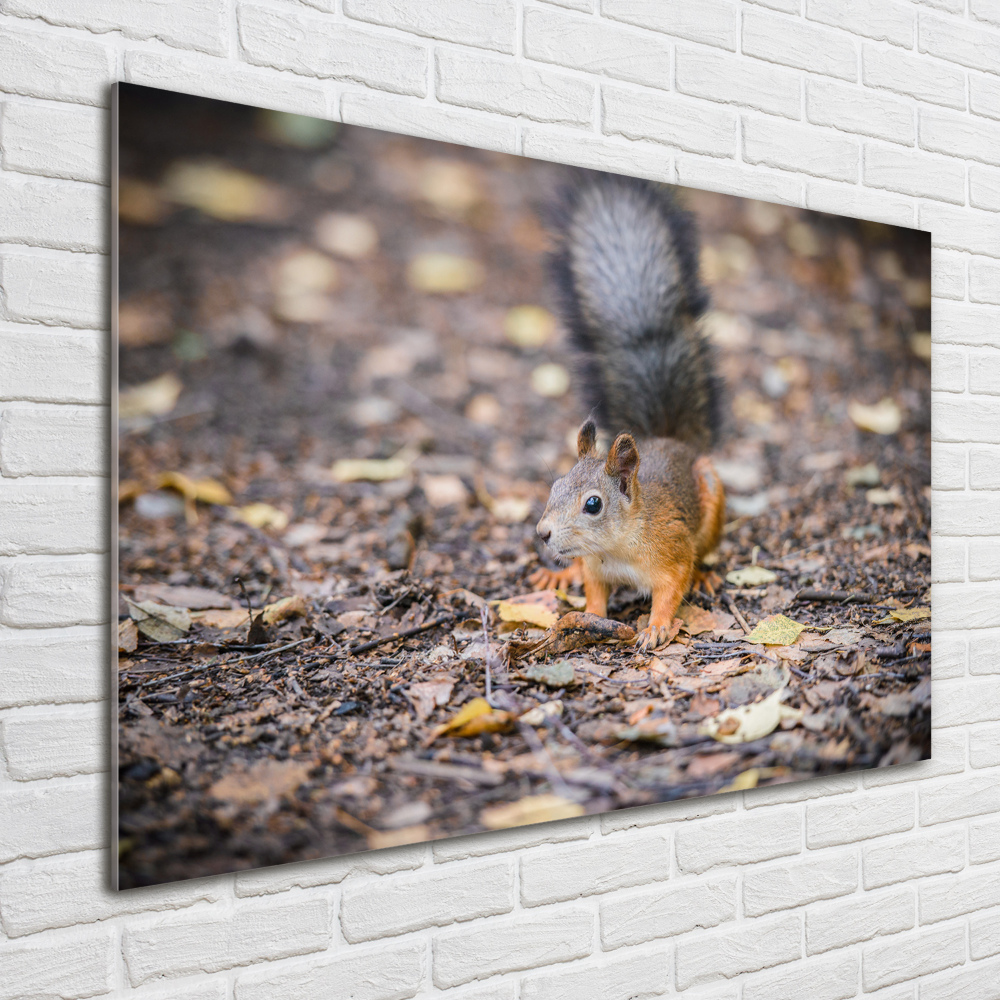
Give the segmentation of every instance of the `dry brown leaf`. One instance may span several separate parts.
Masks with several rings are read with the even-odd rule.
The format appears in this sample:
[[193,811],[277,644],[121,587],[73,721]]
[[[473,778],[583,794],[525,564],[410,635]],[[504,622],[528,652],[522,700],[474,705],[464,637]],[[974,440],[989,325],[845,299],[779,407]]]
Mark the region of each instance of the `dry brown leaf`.
[[454,677],[448,674],[437,674],[425,681],[411,683],[407,689],[407,693],[416,711],[419,721],[424,722],[436,707],[443,706],[447,704],[456,681]]
[[165,584],[152,583],[137,585],[134,590],[134,599],[141,601],[150,600],[175,607],[197,610],[229,608],[236,608],[236,601],[231,597],[207,588],[188,586],[172,586]]
[[406,274],[408,284],[416,291],[440,294],[462,294],[473,290],[481,285],[485,277],[485,271],[482,265],[477,261],[454,254],[442,252],[426,252],[417,255],[409,263]]
[[179,378],[172,373],[166,373],[158,378],[120,390],[118,398],[118,415],[120,420],[130,420],[141,417],[165,416],[174,409],[183,387]]
[[309,764],[291,760],[282,761],[272,760],[261,760],[247,770],[230,772],[213,783],[207,792],[211,797],[241,805],[253,805],[288,795],[308,780]]
[[138,634],[135,621],[130,618],[118,622],[118,651],[121,653],[131,653],[135,651],[137,647]]
[[248,611],[237,608],[230,609],[208,610],[193,613],[191,617],[196,622],[211,628],[224,629],[236,628],[248,623]]
[[560,700],[556,699],[536,706],[520,716],[518,721],[534,726],[544,726],[548,720],[558,718],[562,713],[564,703]]
[[187,609],[168,606],[151,601],[135,602],[126,597],[125,599],[129,607],[130,616],[135,620],[138,630],[156,642],[171,642],[181,638],[188,632],[191,626],[191,618]]
[[378,247],[379,239],[377,228],[363,215],[340,213],[330,213],[321,217],[316,225],[315,234],[316,243],[325,251],[350,260],[360,260],[371,256]]
[[209,161],[188,161],[181,160],[173,163],[165,173],[162,184],[162,192],[167,199],[175,203],[193,207],[214,218],[232,222],[277,221],[285,217],[289,209],[287,195],[273,183],[251,174],[222,164]]
[[583,815],[585,810],[581,804],[572,802],[553,793],[525,797],[516,802],[485,808],[480,815],[480,823],[489,829],[499,829],[565,819]]
[[435,157],[427,159],[421,166],[417,181],[417,189],[421,197],[441,213],[450,216],[463,216],[482,202],[482,185],[475,167],[462,161]]

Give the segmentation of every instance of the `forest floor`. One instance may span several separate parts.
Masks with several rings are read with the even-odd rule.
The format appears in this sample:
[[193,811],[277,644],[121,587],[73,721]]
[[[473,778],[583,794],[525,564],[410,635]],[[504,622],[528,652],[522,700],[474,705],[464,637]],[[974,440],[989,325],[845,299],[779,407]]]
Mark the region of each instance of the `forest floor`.
[[[609,617],[632,628],[571,631],[579,592],[530,597],[529,573],[545,562],[533,530],[553,479],[573,465],[571,442],[583,417],[545,271],[544,207],[561,175],[551,164],[343,126],[335,135],[288,135],[289,122],[205,100],[154,100],[139,87],[123,94],[119,503],[119,765],[120,884],[124,888],[923,759],[930,754],[929,243],[924,234],[697,191],[682,193],[702,232],[702,270],[714,304],[706,321],[727,386],[729,425],[714,459],[730,502],[716,573],[750,569],[750,577],[690,596],[673,642],[652,654],[637,653],[628,639],[649,612],[649,600],[622,589],[611,600]],[[767,643],[747,639],[759,623],[786,628]]]

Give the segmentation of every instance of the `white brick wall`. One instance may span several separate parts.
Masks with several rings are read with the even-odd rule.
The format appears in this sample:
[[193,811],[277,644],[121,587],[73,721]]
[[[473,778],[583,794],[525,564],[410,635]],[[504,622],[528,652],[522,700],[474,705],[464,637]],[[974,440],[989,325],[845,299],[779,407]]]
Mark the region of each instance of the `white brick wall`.
[[[0,17],[0,999],[106,997],[140,1000],[408,1000],[605,1000],[676,995],[692,1000],[988,1000],[1000,996],[1000,167],[1000,4],[989,0],[125,0],[2,0]],[[108,82],[121,79],[622,171],[932,230],[934,250],[935,761],[783,788],[111,895],[108,885],[105,584],[107,452],[106,145]]]

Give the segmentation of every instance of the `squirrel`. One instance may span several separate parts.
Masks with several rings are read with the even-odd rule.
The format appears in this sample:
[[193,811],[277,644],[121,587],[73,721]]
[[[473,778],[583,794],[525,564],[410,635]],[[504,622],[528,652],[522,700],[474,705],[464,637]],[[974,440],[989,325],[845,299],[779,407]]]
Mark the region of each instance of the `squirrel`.
[[[579,370],[592,416],[579,428],[576,465],[554,484],[536,531],[555,558],[574,561],[563,571],[537,570],[529,580],[537,589],[559,588],[583,580],[587,612],[605,617],[612,588],[626,584],[652,596],[650,621],[634,640],[642,652],[669,640],[674,617],[684,596],[699,579],[714,584],[699,568],[702,559],[717,547],[725,521],[724,487],[705,452],[716,444],[722,421],[722,384],[701,321],[710,301],[699,276],[697,235],[691,216],[676,205],[670,189],[652,182],[599,172],[577,171],[555,208],[551,222],[556,247],[549,264],[561,301],[562,320],[580,357]],[[617,434],[606,456],[600,456],[597,445],[597,424]]]

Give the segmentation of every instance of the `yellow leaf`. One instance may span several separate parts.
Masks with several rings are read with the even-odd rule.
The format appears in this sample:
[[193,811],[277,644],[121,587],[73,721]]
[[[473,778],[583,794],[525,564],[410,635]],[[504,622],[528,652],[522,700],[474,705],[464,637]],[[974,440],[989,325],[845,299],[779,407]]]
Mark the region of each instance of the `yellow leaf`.
[[916,608],[896,609],[889,612],[890,616],[900,622],[910,622],[931,618],[931,609],[928,607],[914,607]]
[[754,565],[727,573],[726,578],[727,582],[742,587],[754,587],[767,584],[777,579],[777,575],[772,571],[758,565]]
[[742,772],[735,777],[731,783],[719,789],[720,793],[756,788],[758,784],[761,774],[761,769],[757,768],[751,768]]
[[577,596],[568,594],[564,589],[557,589],[555,592],[559,600],[567,604],[571,607],[577,610],[584,610],[586,606],[586,599],[583,595]]
[[269,527],[273,527],[280,531],[288,527],[289,519],[286,513],[268,504],[260,502],[244,506],[236,509],[236,514],[239,520],[255,528],[261,529]]
[[215,480],[206,478],[195,480],[180,472],[172,471],[163,473],[158,477],[157,484],[158,488],[168,488],[176,490],[187,500],[219,505],[232,504],[232,496],[226,488]]
[[339,482],[350,482],[366,480],[375,482],[401,479],[409,472],[414,456],[405,449],[390,458],[386,459],[341,459],[334,463],[331,472],[332,477]]
[[280,188],[260,177],[214,162],[177,161],[169,167],[163,179],[163,192],[170,201],[199,209],[205,214],[217,219],[230,222],[275,221],[287,215],[287,200]]
[[513,720],[510,713],[493,709],[485,699],[480,697],[472,700],[462,707],[450,720],[435,728],[426,742],[430,743],[443,735],[455,737],[470,737],[489,732],[500,732],[509,728]]
[[797,622],[782,614],[767,616],[758,622],[751,633],[746,638],[747,642],[781,646],[793,644],[806,626]]
[[306,610],[304,598],[299,595],[294,595],[265,606],[262,613],[264,624],[271,625],[292,618],[305,616]]
[[874,488],[866,491],[866,500],[875,505],[898,505],[902,503],[903,498],[898,486],[893,486],[889,489],[879,488]]
[[532,796],[528,796],[516,802],[484,809],[480,815],[480,822],[489,829],[501,829],[516,826],[532,824],[576,817],[584,814],[583,806],[553,794],[543,794]]
[[538,366],[531,372],[531,384],[533,389],[537,394],[549,398],[558,398],[563,396],[568,392],[570,385],[570,376],[566,368],[559,364],[547,363]]
[[783,719],[801,720],[804,712],[782,705],[781,701],[786,688],[779,688],[761,702],[725,710],[703,722],[698,731],[700,735],[706,735],[726,744],[736,744],[747,743],[767,736],[777,728]]
[[902,422],[902,411],[898,405],[893,399],[886,397],[876,404],[869,406],[853,400],[848,405],[848,414],[850,418],[859,429],[878,434],[887,435],[895,434],[900,429]]
[[481,285],[486,275],[483,266],[477,261],[457,255],[443,252],[427,252],[416,255],[409,263],[406,274],[408,284],[416,291],[441,294],[458,294],[470,291]]
[[550,339],[556,328],[556,320],[552,313],[542,307],[531,305],[523,305],[509,309],[504,319],[504,332],[508,339],[517,346],[530,349],[540,347]]
[[419,194],[443,215],[464,215],[482,201],[481,185],[474,167],[461,161],[441,158],[430,158],[422,164],[417,183]]
[[178,377],[172,373],[167,373],[155,379],[121,390],[118,399],[118,411],[119,419],[124,420],[152,416],[164,416],[174,409],[183,387]]
[[559,617],[558,608],[558,598],[555,591],[546,590],[511,598],[500,602],[497,608],[501,620],[509,622],[522,622],[548,629],[555,624]]
[[315,235],[317,244],[323,249],[338,256],[352,260],[368,258],[377,248],[379,240],[378,233],[374,225],[365,216],[342,213],[330,213],[320,218],[316,226]]

